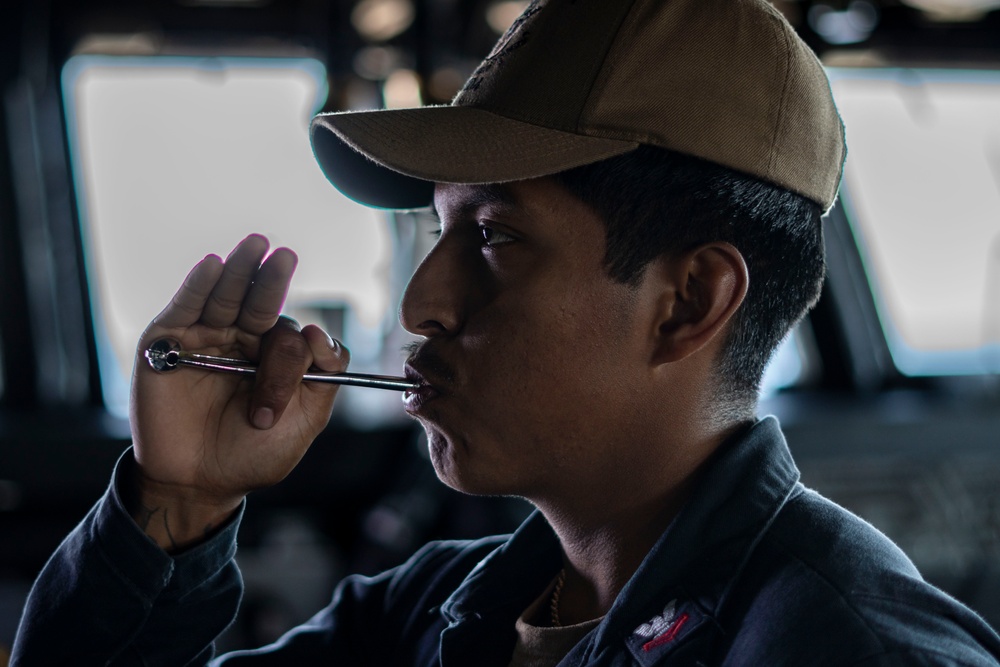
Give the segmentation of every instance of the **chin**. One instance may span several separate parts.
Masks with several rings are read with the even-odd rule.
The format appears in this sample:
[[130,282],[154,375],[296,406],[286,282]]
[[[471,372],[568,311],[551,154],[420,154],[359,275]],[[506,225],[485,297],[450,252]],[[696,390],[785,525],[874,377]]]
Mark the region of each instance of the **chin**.
[[439,431],[427,428],[429,456],[439,480],[447,486],[459,492],[471,495],[490,496],[510,496],[519,495],[510,480],[503,475],[503,466],[475,459],[469,456],[470,448],[467,443],[446,437]]

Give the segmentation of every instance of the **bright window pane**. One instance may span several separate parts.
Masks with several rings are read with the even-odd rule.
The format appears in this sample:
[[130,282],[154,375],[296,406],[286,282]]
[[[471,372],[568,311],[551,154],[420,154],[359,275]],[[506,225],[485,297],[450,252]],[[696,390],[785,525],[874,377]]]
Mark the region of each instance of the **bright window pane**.
[[848,153],[842,197],[859,241],[893,358],[902,372],[913,375],[940,375],[1000,372],[1000,72],[986,71],[875,69],[832,69],[832,87],[847,129]]
[[785,340],[780,344],[769,362],[761,380],[760,391],[761,398],[768,398],[782,389],[796,386],[805,378],[806,372],[805,352],[800,338],[802,324],[791,330]]
[[83,223],[87,263],[97,326],[106,403],[114,411],[125,414],[128,381],[136,340],[147,323],[167,302],[189,269],[207,253],[225,254],[249,232],[267,234],[273,246],[286,245],[297,251],[300,260],[285,311],[345,309],[354,329],[378,329],[387,310],[390,239],[384,217],[341,196],[325,179],[313,159],[308,139],[308,122],[327,96],[323,64],[311,59],[188,58],[166,57],[125,58],[76,56],[64,68],[63,81],[72,155]]

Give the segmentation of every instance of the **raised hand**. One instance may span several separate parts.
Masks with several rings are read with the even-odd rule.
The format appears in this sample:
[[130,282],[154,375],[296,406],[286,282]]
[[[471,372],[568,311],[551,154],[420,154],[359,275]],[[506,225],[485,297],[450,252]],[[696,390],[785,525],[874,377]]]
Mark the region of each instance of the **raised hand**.
[[[130,407],[132,434],[138,474],[127,504],[138,524],[165,549],[176,550],[196,542],[230,515],[249,491],[279,482],[292,470],[329,419],[337,389],[335,385],[301,382],[301,374],[312,365],[324,371],[345,371],[349,354],[317,326],[302,327],[279,315],[297,260],[293,252],[281,247],[266,257],[269,245],[263,236],[253,235],[243,240],[224,261],[211,254],[194,267],[170,303],[151,323],[140,339],[134,369]],[[166,337],[178,341],[184,350],[254,360],[260,367],[255,379],[188,368],[157,374],[142,355],[153,341]]]

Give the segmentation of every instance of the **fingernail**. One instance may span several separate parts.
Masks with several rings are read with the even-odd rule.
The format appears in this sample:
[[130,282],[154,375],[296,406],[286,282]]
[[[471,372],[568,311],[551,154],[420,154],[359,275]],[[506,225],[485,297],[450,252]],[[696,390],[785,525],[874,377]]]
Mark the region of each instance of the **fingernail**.
[[272,409],[264,407],[256,410],[253,416],[253,423],[256,428],[261,429],[268,429],[273,425],[274,419],[274,413]]

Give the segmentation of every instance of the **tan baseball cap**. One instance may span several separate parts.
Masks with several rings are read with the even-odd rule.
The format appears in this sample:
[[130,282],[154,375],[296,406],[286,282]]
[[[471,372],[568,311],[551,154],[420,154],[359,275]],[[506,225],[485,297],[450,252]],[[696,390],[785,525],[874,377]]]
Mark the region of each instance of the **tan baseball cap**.
[[404,209],[429,205],[435,182],[468,183],[504,182],[543,176],[629,152],[641,144],[651,144],[706,159],[800,193],[828,209],[835,201],[846,151],[843,128],[822,65],[779,12],[764,0],[534,0],[496,45],[449,106],[321,114],[312,120],[311,139],[315,156],[327,177],[346,195],[370,206]]

